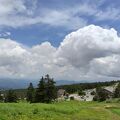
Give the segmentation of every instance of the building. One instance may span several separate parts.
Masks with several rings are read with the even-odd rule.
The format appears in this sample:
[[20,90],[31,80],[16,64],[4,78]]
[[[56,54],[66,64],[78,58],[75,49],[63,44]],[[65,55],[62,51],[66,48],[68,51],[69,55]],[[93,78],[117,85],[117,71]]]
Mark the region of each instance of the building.
[[57,92],[57,94],[58,98],[63,97],[65,96],[66,92],[64,89],[59,89]]

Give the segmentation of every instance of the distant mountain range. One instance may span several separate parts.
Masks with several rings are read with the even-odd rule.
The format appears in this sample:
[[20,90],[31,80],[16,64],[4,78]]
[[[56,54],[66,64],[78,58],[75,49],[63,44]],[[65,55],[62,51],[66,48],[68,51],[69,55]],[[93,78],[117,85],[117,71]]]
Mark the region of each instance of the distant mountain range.
[[[0,89],[14,89],[27,88],[30,82],[32,82],[35,87],[36,87],[39,81],[40,80],[30,80],[20,79],[16,79],[2,78],[4,79],[0,79]],[[66,85],[78,83],[82,83],[84,81],[78,81],[80,82],[76,81],[64,80],[57,80],[56,83],[57,87],[59,85]]]
[[68,80],[58,80],[57,82],[56,80],[56,85],[67,85],[79,83],[88,83],[88,81],[82,80],[84,81],[80,81]]

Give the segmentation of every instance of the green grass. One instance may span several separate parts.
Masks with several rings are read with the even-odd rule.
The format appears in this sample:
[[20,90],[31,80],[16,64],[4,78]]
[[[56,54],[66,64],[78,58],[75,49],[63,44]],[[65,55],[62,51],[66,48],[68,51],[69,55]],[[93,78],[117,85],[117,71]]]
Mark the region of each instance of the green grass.
[[120,120],[120,104],[118,103],[106,103],[88,102],[83,102],[71,101],[69,102],[65,102],[50,104],[40,104],[19,103],[0,103],[0,120]]

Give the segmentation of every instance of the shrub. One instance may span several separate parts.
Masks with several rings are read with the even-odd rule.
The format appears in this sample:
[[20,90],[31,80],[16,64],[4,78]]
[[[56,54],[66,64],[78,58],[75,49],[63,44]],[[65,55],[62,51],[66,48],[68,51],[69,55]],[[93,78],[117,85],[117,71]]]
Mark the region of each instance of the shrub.
[[39,112],[37,108],[36,108],[34,109],[33,109],[32,113],[35,114],[37,114]]
[[12,103],[13,102],[17,102],[18,99],[14,91],[13,90],[9,90],[6,96],[5,97],[5,102],[11,102]]
[[74,100],[74,97],[72,96],[71,95],[70,100]]
[[100,102],[104,101],[110,97],[109,93],[105,90],[101,88],[97,88],[96,90],[96,94],[93,99],[95,101],[99,101]]
[[81,96],[86,95],[84,91],[80,90],[79,92],[78,90],[78,95]]
[[98,100],[98,96],[96,94],[93,98],[93,101],[97,101]]
[[115,90],[114,94],[114,98],[120,98],[120,83],[119,83]]
[[91,95],[95,95],[96,93],[97,92],[93,91],[92,90]]

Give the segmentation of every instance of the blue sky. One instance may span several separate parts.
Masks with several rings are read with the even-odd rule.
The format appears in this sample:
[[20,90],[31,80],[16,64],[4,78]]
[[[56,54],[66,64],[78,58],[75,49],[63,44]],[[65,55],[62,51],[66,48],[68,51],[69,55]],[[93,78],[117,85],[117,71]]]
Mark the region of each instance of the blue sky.
[[120,1],[118,0],[112,1],[114,0],[0,0],[0,78],[29,79],[39,79],[42,75],[49,74],[57,80],[61,80],[96,81],[94,80],[100,81],[107,80],[120,79],[120,68],[119,70],[120,62],[120,27],[119,23],[120,19]]
[[[25,0],[19,0],[17,1],[22,1],[20,5],[25,7],[25,10],[21,11],[17,10],[17,12],[13,9],[16,9],[15,6],[10,6],[12,10],[7,12],[11,12],[9,14],[13,13],[15,15],[11,15],[10,17],[14,17],[14,19],[19,19],[16,17],[25,17],[26,21],[32,18],[36,20],[36,17],[43,17],[43,19],[41,23],[39,19],[37,22],[31,22],[28,26],[27,23],[22,23],[18,26],[14,25],[11,26],[11,22],[15,22],[13,21],[9,21],[9,19],[7,15],[3,14],[3,17],[4,15],[6,20],[7,18],[9,23],[4,23],[1,19],[1,33],[8,31],[12,34],[8,36],[5,36],[5,38],[10,38],[24,44],[28,46],[32,46],[43,42],[44,41],[49,41],[54,46],[59,46],[60,42],[64,39],[65,35],[82,27],[91,24],[93,24],[105,27],[113,27],[118,31],[120,31],[119,22],[119,11],[120,1],[118,0],[115,1],[111,0],[65,0],[31,0],[33,1]],[[27,12],[31,12],[29,16]],[[44,19],[48,19],[45,22]],[[62,21],[64,22],[62,23],[58,23]],[[8,6],[3,6],[6,7],[10,7]],[[6,0],[4,1],[8,1],[10,0]],[[49,17],[53,17],[52,19]],[[18,22],[22,22],[20,21],[18,20]],[[18,2],[14,3],[17,4],[17,3]],[[48,15],[52,14],[51,15],[51,16]],[[53,13],[56,12],[55,14]],[[69,17],[67,18],[64,17]],[[116,17],[115,19],[113,18]]]

